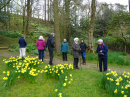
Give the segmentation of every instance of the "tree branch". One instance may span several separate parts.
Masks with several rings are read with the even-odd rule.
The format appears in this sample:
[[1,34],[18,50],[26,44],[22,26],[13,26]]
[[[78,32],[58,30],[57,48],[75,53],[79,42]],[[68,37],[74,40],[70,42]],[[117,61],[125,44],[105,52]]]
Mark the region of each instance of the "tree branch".
[[9,1],[1,7],[0,10],[2,9],[7,5],[8,5],[11,0],[7,0]]

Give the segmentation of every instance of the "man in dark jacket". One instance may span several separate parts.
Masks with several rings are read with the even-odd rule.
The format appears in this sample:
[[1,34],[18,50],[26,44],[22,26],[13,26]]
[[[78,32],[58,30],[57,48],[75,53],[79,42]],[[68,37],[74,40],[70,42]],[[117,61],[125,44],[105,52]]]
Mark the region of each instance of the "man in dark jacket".
[[25,48],[27,44],[27,42],[24,35],[23,34],[19,40],[20,50],[20,57],[25,57],[26,55],[26,48]]
[[54,64],[52,63],[54,54],[53,55],[55,40],[54,42],[54,38],[55,34],[53,33],[52,32],[47,41],[47,45],[49,52],[50,59],[49,64],[52,65]]

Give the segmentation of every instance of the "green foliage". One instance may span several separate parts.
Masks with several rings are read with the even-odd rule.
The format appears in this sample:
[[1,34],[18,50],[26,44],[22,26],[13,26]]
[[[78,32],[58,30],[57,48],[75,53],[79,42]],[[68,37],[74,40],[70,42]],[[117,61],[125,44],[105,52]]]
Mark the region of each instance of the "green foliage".
[[3,35],[13,38],[17,38],[21,36],[21,34],[17,32],[12,32],[14,33],[5,31],[0,31],[0,34]]
[[130,95],[130,84],[129,86],[130,82],[130,73],[128,72],[129,73],[124,72],[123,74],[119,74],[114,71],[110,71],[112,72],[109,71],[108,73],[105,74],[105,72],[102,77],[101,82],[103,88],[106,89],[106,90],[109,95],[109,97],[129,97]]
[[[110,50],[116,51],[120,51],[124,52],[125,48],[124,50],[125,46],[124,47],[125,43],[125,40],[121,37],[104,37],[102,38],[105,43]],[[130,49],[130,42],[126,36],[127,41],[126,48],[127,46],[126,51],[129,52],[130,51],[129,47]]]
[[[125,55],[126,57],[127,53],[125,52],[108,52],[108,63],[112,64],[115,63],[119,65],[130,65],[130,61],[129,60],[124,58]],[[89,60],[93,60],[98,61],[98,55],[96,54],[87,54],[86,59]]]
[[26,51],[30,53],[31,55],[38,54],[38,50],[37,49],[36,44],[32,43],[28,43],[26,49]]

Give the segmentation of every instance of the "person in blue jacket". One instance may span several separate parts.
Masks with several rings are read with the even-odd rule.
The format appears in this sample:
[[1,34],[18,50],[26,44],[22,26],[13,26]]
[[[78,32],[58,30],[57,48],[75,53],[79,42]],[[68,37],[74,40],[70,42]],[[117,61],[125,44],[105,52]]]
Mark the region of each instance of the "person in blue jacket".
[[107,72],[107,63],[108,53],[107,55],[108,49],[106,45],[101,38],[100,40],[99,38],[98,43],[98,44],[96,52],[98,53],[99,61],[99,68],[100,68],[99,72],[102,72],[102,63],[103,61],[103,65],[104,69],[103,67],[105,73],[106,70]]
[[25,48],[27,44],[27,42],[24,35],[21,35],[21,38],[19,39],[20,51],[20,57],[25,57],[26,55],[26,48]]
[[81,49],[81,54],[83,62],[83,66],[84,65],[86,64],[86,60],[85,55],[87,47],[86,42],[85,44],[84,39],[81,39],[80,47]]
[[66,43],[66,39],[64,39],[64,41],[61,46],[61,50],[63,58],[63,61],[67,61],[67,54],[69,50],[69,47],[67,41]]

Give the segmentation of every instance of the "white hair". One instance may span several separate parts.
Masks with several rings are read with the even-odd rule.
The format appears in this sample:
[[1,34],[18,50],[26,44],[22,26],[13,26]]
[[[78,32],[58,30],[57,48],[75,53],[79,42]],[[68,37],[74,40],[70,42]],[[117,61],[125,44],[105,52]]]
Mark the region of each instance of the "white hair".
[[103,43],[103,41],[104,40],[100,39],[97,41]]
[[41,36],[38,38],[44,40],[43,36]]
[[74,38],[74,42],[76,40],[79,40],[79,38]]
[[66,39],[63,40],[68,41]]

